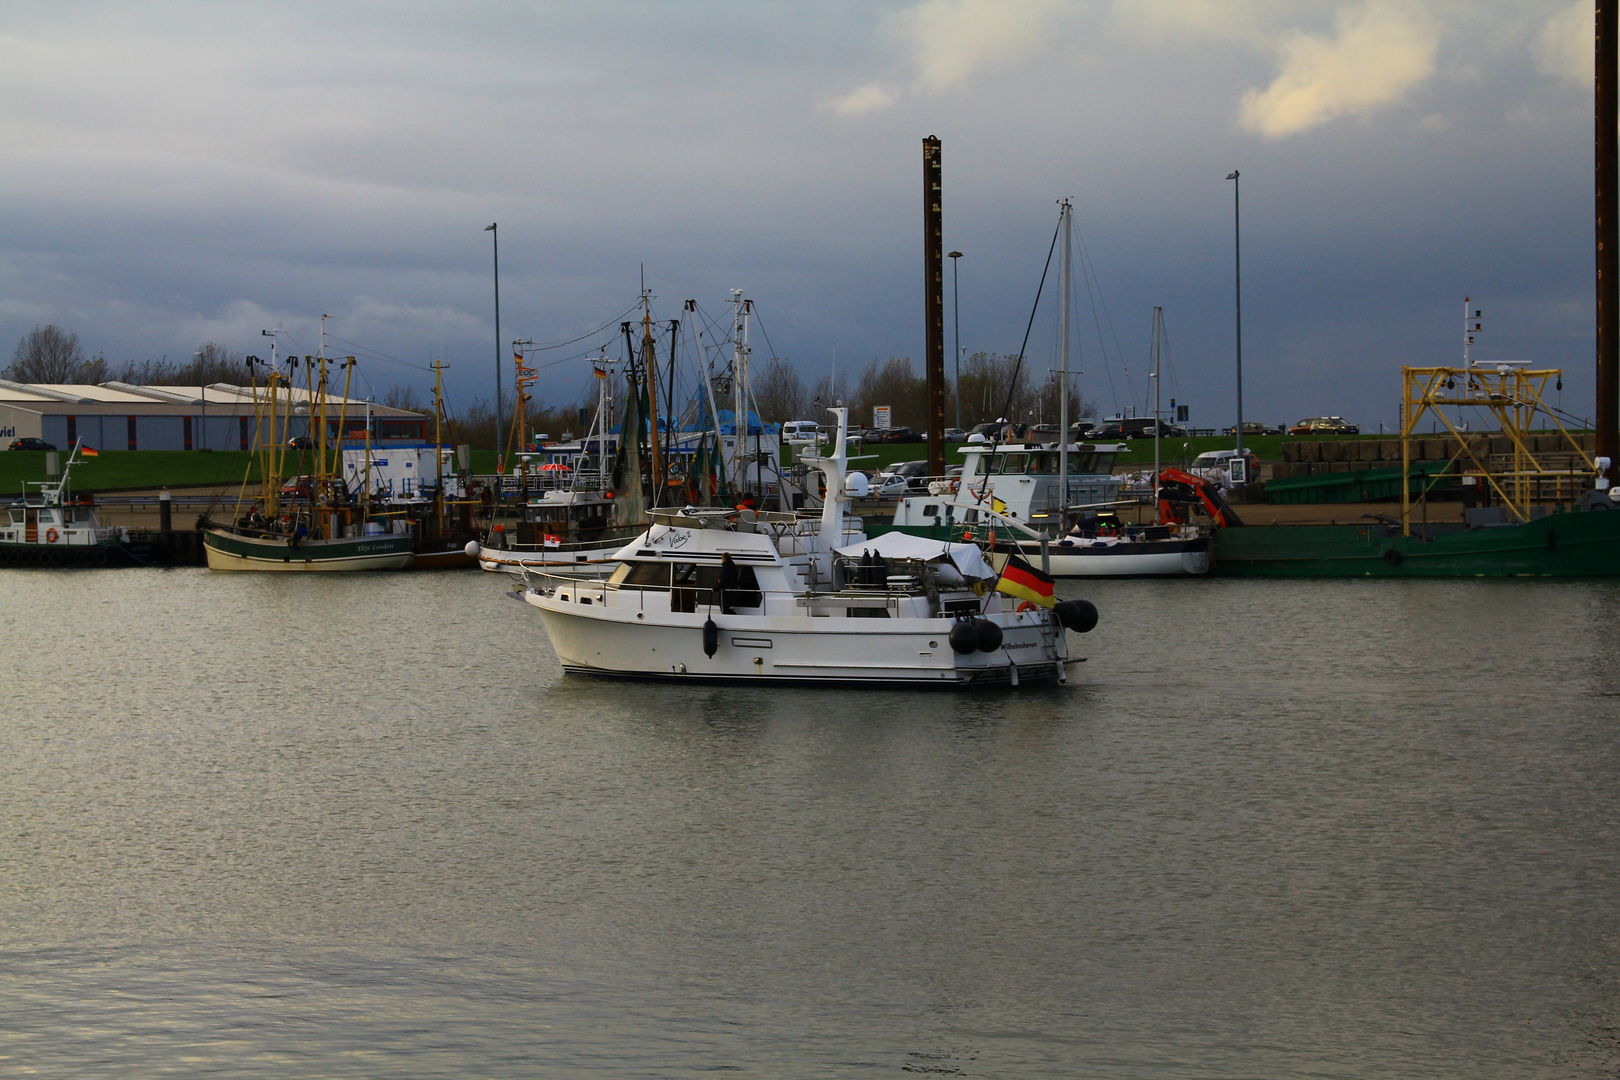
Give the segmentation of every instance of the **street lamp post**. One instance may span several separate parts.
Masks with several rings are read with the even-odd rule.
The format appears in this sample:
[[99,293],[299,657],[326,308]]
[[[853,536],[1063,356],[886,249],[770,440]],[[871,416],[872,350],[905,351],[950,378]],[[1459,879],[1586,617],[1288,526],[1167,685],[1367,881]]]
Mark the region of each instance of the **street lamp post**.
[[499,310],[498,233],[497,223],[493,223],[484,230],[492,233],[492,241],[494,285],[495,341],[496,346],[495,361],[495,447],[497,458],[497,475],[503,473],[501,429],[501,424],[503,411],[501,357],[502,352]]
[[[1226,178],[1234,183],[1234,264],[1235,298],[1236,366],[1236,400],[1237,406],[1236,435],[1236,447],[1239,460],[1243,459],[1243,431],[1241,323],[1241,270],[1239,172],[1235,169]],[[1249,480],[1245,467],[1245,482]]]
[[961,423],[961,401],[960,368],[961,351],[960,340],[959,313],[958,262],[963,253],[959,251],[952,251],[947,254],[953,264],[953,321],[955,364],[955,427],[958,431],[962,430]]
[[199,387],[201,395],[201,437],[199,441],[202,449],[207,450],[206,437],[206,373],[204,369],[205,361],[203,352],[199,350],[195,355],[198,359],[198,371]]

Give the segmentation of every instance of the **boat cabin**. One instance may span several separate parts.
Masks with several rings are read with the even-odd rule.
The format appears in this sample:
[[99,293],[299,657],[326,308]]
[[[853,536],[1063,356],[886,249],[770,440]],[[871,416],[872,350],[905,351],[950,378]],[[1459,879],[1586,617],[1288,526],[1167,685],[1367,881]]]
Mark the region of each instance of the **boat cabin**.
[[1064,503],[1060,491],[1061,453],[1067,453],[1068,507],[1110,508],[1118,499],[1124,481],[1111,472],[1122,446],[1115,444],[1071,444],[1062,450],[1053,445],[970,443],[958,449],[964,457],[962,473],[953,492],[940,490],[940,481],[930,485],[930,494],[904,497],[896,509],[894,525],[943,525],[959,519],[964,524],[977,523],[978,511],[961,508],[962,503],[996,498],[1006,505],[1005,515],[1036,527],[1058,524],[1059,510]]

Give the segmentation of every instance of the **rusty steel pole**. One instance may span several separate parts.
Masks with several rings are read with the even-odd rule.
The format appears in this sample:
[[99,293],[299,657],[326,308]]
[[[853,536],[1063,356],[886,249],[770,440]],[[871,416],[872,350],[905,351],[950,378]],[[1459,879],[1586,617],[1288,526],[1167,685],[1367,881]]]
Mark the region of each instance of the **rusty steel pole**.
[[923,140],[925,272],[925,319],[926,323],[925,362],[928,400],[927,433],[928,475],[943,476],[945,472],[944,451],[944,407],[943,254],[941,188],[940,140],[932,135]]
[[1607,476],[1612,482],[1620,477],[1615,461],[1620,455],[1620,227],[1617,217],[1617,185],[1620,181],[1617,165],[1617,36],[1617,0],[1596,0],[1595,25],[1595,190],[1596,260],[1596,455],[1610,460]]

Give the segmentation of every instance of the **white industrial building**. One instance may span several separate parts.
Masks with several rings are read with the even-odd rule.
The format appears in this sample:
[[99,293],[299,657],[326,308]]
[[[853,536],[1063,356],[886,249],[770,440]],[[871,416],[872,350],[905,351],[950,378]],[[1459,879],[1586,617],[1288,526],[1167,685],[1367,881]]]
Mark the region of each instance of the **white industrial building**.
[[[221,383],[204,386],[141,386],[117,382],[97,384],[26,384],[0,379],[0,449],[16,438],[38,437],[66,451],[78,440],[99,452],[127,450],[249,450],[256,444],[256,410],[253,388]],[[326,407],[329,442],[353,445],[365,442],[369,414],[373,446],[421,445],[433,436],[429,419],[418,413],[372,404],[328,395]],[[297,387],[290,392],[293,414],[288,436],[311,435],[308,391]],[[287,408],[288,391],[282,390],[282,411]]]

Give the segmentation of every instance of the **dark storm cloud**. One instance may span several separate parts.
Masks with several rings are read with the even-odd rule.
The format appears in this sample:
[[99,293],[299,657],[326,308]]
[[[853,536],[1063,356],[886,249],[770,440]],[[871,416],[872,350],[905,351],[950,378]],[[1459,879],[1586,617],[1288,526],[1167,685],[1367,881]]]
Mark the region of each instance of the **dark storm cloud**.
[[[1564,4],[1216,3],[1072,4],[931,0],[916,5],[782,5],[9,5],[0,44],[0,116],[11,150],[0,165],[7,229],[0,246],[0,342],[46,320],[67,324],[112,359],[186,353],[204,338],[253,352],[262,328],[282,324],[310,349],[321,312],[342,337],[418,364],[446,356],[458,398],[486,393],[493,343],[487,223],[500,220],[504,336],[556,341],[600,325],[630,304],[642,265],[666,317],[689,295],[718,311],[732,287],[757,299],[774,348],[819,372],[837,347],[841,365],[921,352],[920,136],[944,138],[947,244],[962,250],[963,345],[1016,349],[1061,195],[1073,196],[1114,329],[1128,361],[1144,356],[1150,307],[1167,308],[1180,389],[1208,426],[1228,421],[1231,393],[1231,168],[1243,170],[1247,404],[1272,421],[1325,410],[1392,422],[1398,365],[1453,359],[1464,293],[1490,309],[1487,352],[1563,364],[1590,387],[1590,94],[1583,70],[1580,7]],[[1087,393],[1111,410],[1126,391],[1117,359],[1100,357],[1086,306]],[[549,372],[551,400],[572,397],[581,381],[568,365]],[[420,373],[373,364],[380,388]],[[1051,350],[1052,323],[1043,313],[1031,355]]]

